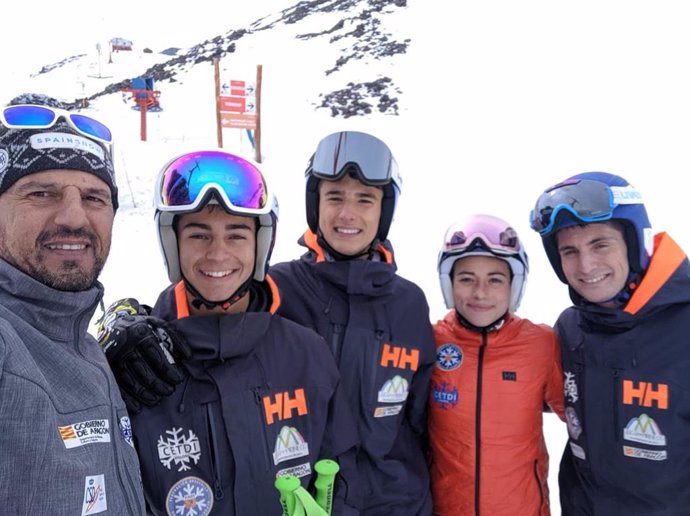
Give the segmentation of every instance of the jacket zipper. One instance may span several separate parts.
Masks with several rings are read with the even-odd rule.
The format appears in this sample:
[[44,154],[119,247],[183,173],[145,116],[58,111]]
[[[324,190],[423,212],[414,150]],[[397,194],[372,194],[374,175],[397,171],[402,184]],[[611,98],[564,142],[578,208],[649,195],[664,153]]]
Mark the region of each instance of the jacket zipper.
[[617,442],[620,440],[618,431],[619,425],[619,391],[618,387],[619,383],[620,370],[618,368],[614,368],[612,372],[613,380],[613,423],[614,441]]
[[[79,315],[74,326],[74,344],[76,353],[80,356],[87,362],[95,366],[101,372],[108,387],[108,396],[110,403],[110,408],[113,427],[111,430],[114,436],[111,440],[111,444],[114,454],[114,462],[113,466],[124,492],[123,494],[130,514],[135,514],[137,513],[132,506],[133,502],[132,498],[135,498],[136,488],[131,477],[126,470],[123,475],[121,468],[120,459],[119,436],[116,437],[115,432],[120,432],[119,421],[116,408],[113,403],[111,388],[107,373],[101,366],[90,361],[81,351],[79,345],[81,341],[79,330],[81,323],[87,310],[83,310]],[[125,484],[129,485],[129,492],[126,491]]]
[[477,372],[476,398],[475,415],[475,516],[480,516],[480,485],[481,441],[481,416],[482,394],[483,359],[488,337],[485,331],[481,331],[482,340],[479,349]]
[[262,402],[262,396],[260,391],[260,387],[255,387],[253,390],[255,401],[258,407],[257,413],[258,415],[258,422],[261,429],[262,437],[262,447],[264,454],[265,464],[267,469],[271,469],[271,460],[267,446],[267,435],[266,428],[262,414],[263,403]]
[[335,323],[337,324],[332,324],[331,345],[331,351],[336,362],[338,366],[340,365],[341,341],[342,341],[341,334],[343,325]]
[[209,434],[211,439],[212,449],[212,465],[215,496],[216,500],[222,500],[224,497],[224,493],[222,487],[222,483],[220,463],[219,450],[217,437],[215,429],[217,419],[214,412],[214,407],[212,403],[208,403],[206,406],[207,410],[207,415],[209,430]]

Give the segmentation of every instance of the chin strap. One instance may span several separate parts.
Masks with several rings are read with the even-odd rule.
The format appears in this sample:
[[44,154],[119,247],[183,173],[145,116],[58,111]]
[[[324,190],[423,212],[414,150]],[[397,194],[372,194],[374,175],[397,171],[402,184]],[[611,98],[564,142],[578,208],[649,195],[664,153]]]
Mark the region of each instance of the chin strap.
[[184,285],[187,290],[193,297],[191,303],[198,311],[202,306],[210,310],[219,307],[226,311],[234,304],[246,295],[249,290],[252,281],[251,277],[247,280],[229,297],[225,300],[216,302],[205,299],[191,283],[183,276]]
[[379,243],[379,239],[375,238],[370,245],[366,249],[359,253],[354,255],[346,255],[338,252],[329,245],[319,229],[317,232],[317,242],[334,261],[347,261],[356,260],[364,256],[370,257]]
[[487,332],[499,330],[503,325],[507,319],[510,311],[507,311],[501,316],[496,320],[488,325],[480,327],[474,325],[457,311],[457,308],[455,311],[459,323],[463,326],[477,332]]

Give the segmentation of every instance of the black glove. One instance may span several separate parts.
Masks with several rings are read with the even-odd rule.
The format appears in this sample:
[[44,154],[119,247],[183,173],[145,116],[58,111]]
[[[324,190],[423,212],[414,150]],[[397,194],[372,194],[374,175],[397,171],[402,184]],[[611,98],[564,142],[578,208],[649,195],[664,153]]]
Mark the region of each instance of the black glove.
[[140,305],[134,298],[124,298],[112,304],[98,322],[98,340],[104,352],[118,384],[127,407],[133,413],[138,413],[141,409],[141,404],[153,406],[160,402],[162,396],[170,395],[174,391],[174,387],[185,379],[186,373],[178,361],[191,356],[191,351],[183,335],[170,324],[158,318],[148,315],[150,308],[145,305]]

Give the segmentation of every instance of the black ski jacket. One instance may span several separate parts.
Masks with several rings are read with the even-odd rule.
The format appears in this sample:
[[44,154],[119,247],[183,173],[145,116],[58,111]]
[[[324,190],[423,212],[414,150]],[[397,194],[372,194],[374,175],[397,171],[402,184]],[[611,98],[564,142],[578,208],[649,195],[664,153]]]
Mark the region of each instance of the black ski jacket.
[[[145,408],[132,418],[133,431],[140,458],[145,492],[149,508],[155,515],[178,514],[197,514],[279,516],[282,510],[274,483],[276,476],[289,473],[298,477],[306,489],[315,478],[314,465],[320,457],[339,461],[341,471],[338,476],[334,514],[355,515],[355,486],[356,431],[340,386],[337,368],[322,338],[309,329],[267,311],[256,299],[270,300],[270,282],[253,285],[251,310],[237,314],[189,316],[183,283],[167,288],[159,297],[151,315],[174,322],[192,348],[192,358],[183,362],[190,376],[157,406]],[[187,512],[192,506],[197,512]]]
[[656,237],[656,248],[645,276],[624,309],[607,309],[583,302],[573,291],[571,295],[576,305],[562,312],[555,327],[562,346],[566,412],[569,436],[559,474],[562,516],[690,516],[690,263],[683,252],[669,236],[661,234]]
[[435,358],[435,346],[426,297],[417,285],[397,275],[392,250],[388,241],[380,245],[372,260],[333,261],[329,259],[312,232],[308,231],[299,241],[310,250],[299,259],[272,266],[269,273],[279,287],[282,299],[277,313],[314,329],[325,338],[338,364],[349,403],[357,421],[360,441],[359,470],[363,491],[363,514],[369,516],[379,515],[414,516],[432,514],[426,453],[426,407],[430,378]]

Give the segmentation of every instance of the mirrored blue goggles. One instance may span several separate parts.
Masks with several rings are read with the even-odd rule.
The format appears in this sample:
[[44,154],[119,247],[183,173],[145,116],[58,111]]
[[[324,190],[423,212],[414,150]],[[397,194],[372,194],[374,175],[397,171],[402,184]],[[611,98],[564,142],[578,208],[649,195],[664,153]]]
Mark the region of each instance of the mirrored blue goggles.
[[610,219],[617,204],[614,199],[614,195],[610,187],[598,181],[586,180],[570,180],[552,187],[541,195],[530,215],[531,227],[543,236],[551,233],[554,229],[559,213],[565,210],[571,214],[575,219],[586,223],[604,221]]
[[328,135],[320,141],[314,154],[309,172],[318,178],[332,181],[337,180],[344,174],[350,164],[356,166],[363,183],[373,186],[380,186],[387,185],[393,180],[400,184],[400,178],[397,165],[388,146],[384,142],[369,134],[353,131],[346,131]]
[[258,215],[269,213],[271,209],[267,185],[262,174],[254,164],[237,156],[219,151],[202,151],[185,154],[170,161],[162,170],[159,175],[156,197],[156,208],[161,211],[195,211],[208,202],[210,194],[214,193],[230,212],[239,214]]
[[507,255],[512,255],[519,252],[520,243],[517,233],[512,227],[500,226],[486,220],[470,221],[461,227],[450,228],[446,236],[444,244],[444,253],[460,253],[477,248],[487,250],[496,254]]
[[17,129],[43,129],[53,127],[60,117],[64,118],[71,127],[85,136],[112,146],[113,140],[112,134],[107,126],[95,119],[81,114],[46,106],[28,105],[16,105],[4,107],[0,112],[0,123],[8,128]]

